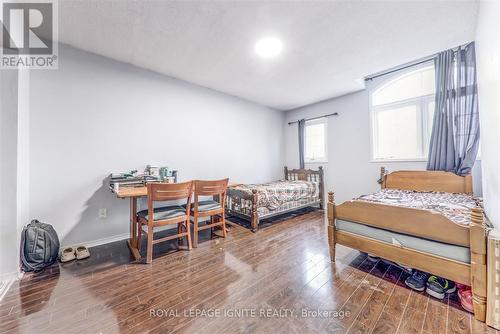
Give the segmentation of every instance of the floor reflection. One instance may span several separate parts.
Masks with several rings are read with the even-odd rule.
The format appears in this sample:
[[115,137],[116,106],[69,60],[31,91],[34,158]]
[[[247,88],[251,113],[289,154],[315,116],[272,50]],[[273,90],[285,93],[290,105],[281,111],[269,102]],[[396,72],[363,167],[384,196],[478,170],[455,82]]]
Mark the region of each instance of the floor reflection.
[[[175,240],[155,246],[153,265],[133,262],[124,240],[90,249],[92,256],[86,260],[54,265],[42,273],[29,275],[10,290],[0,305],[0,332],[33,333],[130,333],[149,332],[206,333],[210,334],[239,332],[268,333],[278,332],[321,333],[329,331],[345,332],[349,330],[363,332],[384,328],[390,333],[399,327],[411,329],[410,318],[421,330],[427,316],[425,310],[429,308],[433,312],[446,312],[455,323],[479,326],[466,312],[461,310],[454,295],[444,302],[431,300],[424,294],[417,294],[405,287],[404,281],[408,274],[396,265],[341,246],[337,246],[337,260],[334,264],[330,260],[323,213],[318,210],[300,215],[292,215],[278,223],[267,226],[254,233],[238,225],[232,225],[227,239],[213,237],[208,230],[202,232],[199,248],[189,251],[179,251]],[[293,310],[297,314],[303,310],[352,311],[353,317],[337,318],[316,317],[313,312],[305,317],[274,317],[258,313],[267,310]],[[150,313],[156,310],[175,312],[166,316],[155,316]],[[216,309],[223,315],[196,314]],[[241,315],[244,310],[256,311],[256,316]],[[413,318],[404,313],[407,308],[415,311]]]
[[[21,305],[21,311],[23,315],[30,315],[41,311],[46,305],[50,305],[53,291],[57,285],[60,274],[59,262],[56,262],[48,268],[41,272],[37,273],[27,273],[25,278],[19,288],[19,297]],[[33,299],[33,294],[37,292],[38,289],[34,287],[35,283],[46,281],[49,277],[51,282],[45,284],[43,292],[39,295],[37,299]]]

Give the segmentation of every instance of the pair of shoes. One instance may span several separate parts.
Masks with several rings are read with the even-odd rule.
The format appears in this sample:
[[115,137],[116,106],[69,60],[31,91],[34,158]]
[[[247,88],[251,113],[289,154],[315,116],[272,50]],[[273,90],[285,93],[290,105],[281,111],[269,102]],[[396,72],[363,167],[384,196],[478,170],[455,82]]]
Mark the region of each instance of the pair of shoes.
[[456,291],[456,287],[455,282],[433,275],[429,277],[427,283],[427,287],[426,292],[430,295],[436,298],[441,299],[445,298],[445,294],[449,294]]
[[413,271],[412,275],[406,278],[405,283],[407,286],[414,290],[421,292],[425,290],[427,281],[429,277],[428,273],[416,270],[413,270]]
[[472,294],[471,288],[472,287],[461,284],[457,284],[458,294],[459,299],[462,307],[463,308],[467,311],[473,313],[473,309]]
[[405,284],[412,289],[421,292],[425,290],[428,294],[434,297],[439,299],[443,299],[447,293],[452,293],[456,291],[456,286],[454,282],[445,279],[434,275],[431,275],[425,272],[414,270],[412,275],[405,280]]
[[62,250],[60,254],[60,261],[63,263],[71,261],[76,259],[79,260],[85,259],[89,257],[90,257],[90,253],[87,247],[83,246],[78,246],[76,249],[72,247],[68,247]]

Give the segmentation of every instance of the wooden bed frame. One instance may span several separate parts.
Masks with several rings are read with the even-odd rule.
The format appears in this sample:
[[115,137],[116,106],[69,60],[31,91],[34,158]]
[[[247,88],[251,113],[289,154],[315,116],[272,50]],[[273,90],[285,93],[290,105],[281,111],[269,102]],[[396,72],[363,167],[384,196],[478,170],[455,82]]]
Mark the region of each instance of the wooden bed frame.
[[[336,206],[334,199],[334,192],[328,192],[328,235],[331,259],[335,262],[335,245],[339,244],[365,252],[424,271],[429,272],[472,287],[474,311],[475,319],[485,322],[487,289],[486,280],[486,243],[487,229],[482,209],[471,209],[471,215],[472,223],[468,226],[458,225],[444,216],[425,210],[358,201],[348,201]],[[470,248],[471,256],[470,264],[399,246],[344,231],[335,230],[336,219],[357,222],[362,224],[419,237]],[[400,171],[386,174],[385,168],[382,168],[379,182],[382,188],[391,188],[421,191],[434,191],[460,193],[472,193],[472,179],[470,175],[463,177],[448,172],[434,171]]]
[[[234,204],[232,199],[228,199],[227,214],[249,221],[253,232],[257,231],[260,219],[268,218],[289,212],[292,212],[307,207],[318,205],[320,209],[323,209],[324,203],[324,183],[323,168],[319,166],[318,170],[304,169],[293,169],[289,170],[285,165],[284,172],[285,180],[290,181],[298,180],[318,182],[319,200],[302,205],[293,207],[287,210],[283,210],[264,215],[259,217],[257,204],[258,202],[258,192],[255,190],[252,191],[252,195],[247,198],[243,198],[241,199],[251,201],[251,207],[250,214],[245,214],[237,210],[233,206]],[[228,189],[228,198],[232,189],[230,186]]]

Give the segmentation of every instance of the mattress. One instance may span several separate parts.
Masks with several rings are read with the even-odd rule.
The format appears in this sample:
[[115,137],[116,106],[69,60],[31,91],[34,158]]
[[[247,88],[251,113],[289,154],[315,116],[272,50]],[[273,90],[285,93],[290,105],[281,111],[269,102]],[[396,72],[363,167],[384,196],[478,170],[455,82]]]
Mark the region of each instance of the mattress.
[[412,208],[431,211],[442,215],[457,224],[465,226],[470,225],[471,219],[470,217],[471,209],[478,208],[482,206],[480,199],[467,194],[457,193],[433,192],[420,192],[409,190],[391,189],[387,188],[373,194],[362,196],[354,200],[408,208]]
[[336,229],[340,231],[344,231],[378,240],[398,246],[420,251],[465,263],[470,263],[470,252],[469,248],[426,239],[404,234],[394,232],[387,230],[369,226],[363,224],[337,219],[336,222]]
[[289,202],[295,202],[319,197],[318,185],[314,182],[308,181],[278,181],[261,184],[245,184],[232,187],[228,189],[228,196],[233,197],[238,197],[251,200],[253,191],[256,191],[258,196],[257,207],[260,208],[265,208],[270,211],[274,211],[283,205]]

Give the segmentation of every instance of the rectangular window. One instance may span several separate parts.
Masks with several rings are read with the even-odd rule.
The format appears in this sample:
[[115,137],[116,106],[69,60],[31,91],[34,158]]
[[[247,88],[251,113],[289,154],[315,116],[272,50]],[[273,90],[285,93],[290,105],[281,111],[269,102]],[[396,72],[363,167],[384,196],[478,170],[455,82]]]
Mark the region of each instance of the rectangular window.
[[395,158],[406,159],[422,157],[422,153],[418,141],[418,111],[415,105],[408,105],[382,110],[375,112],[375,116],[377,132],[377,145],[376,150],[377,154],[377,158],[393,159]]
[[327,134],[327,122],[326,118],[316,119],[318,120],[306,121],[305,128],[304,146],[305,152],[305,163],[320,163],[327,162],[327,150],[326,146]]
[[398,103],[393,105],[373,108],[372,113],[373,149],[373,160],[423,160],[427,159],[428,151],[432,129],[434,110],[434,96],[430,96],[405,103]]

